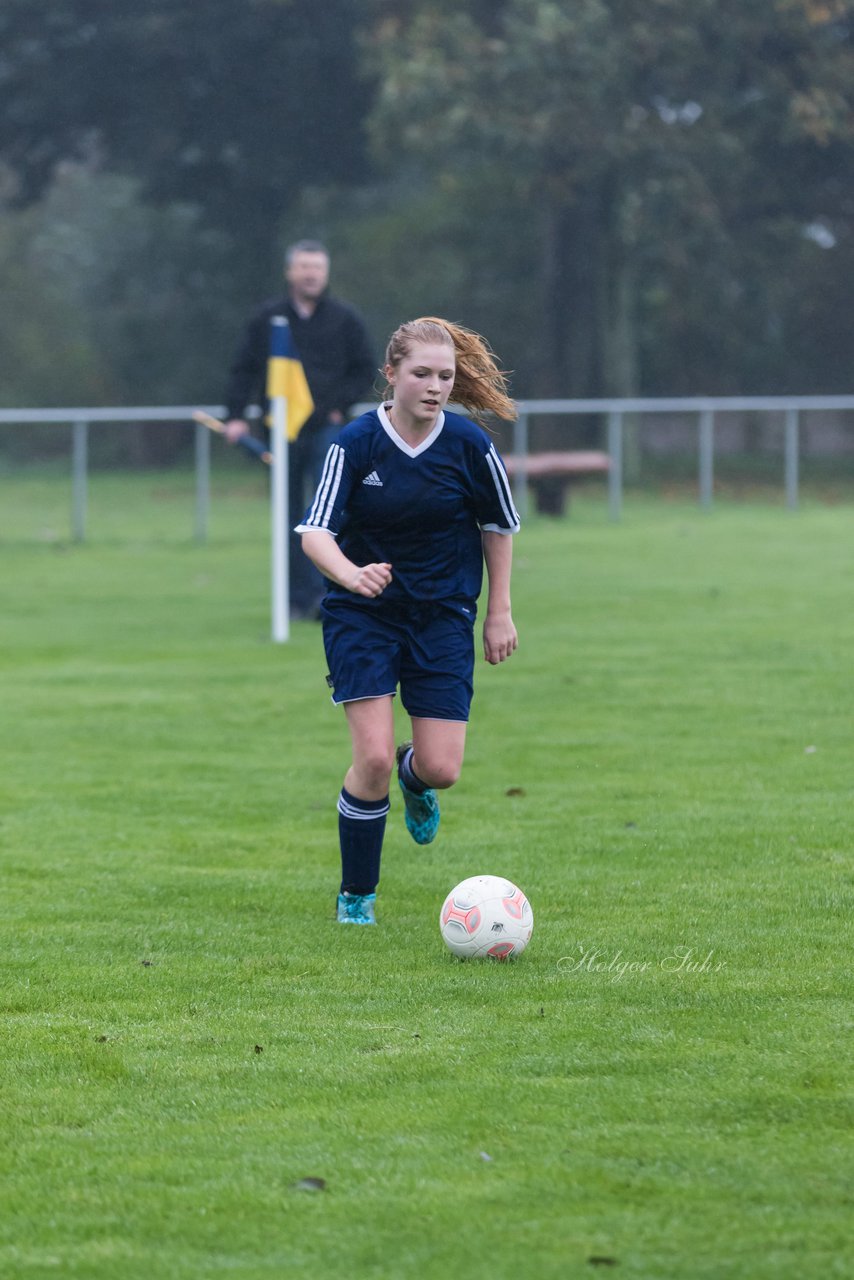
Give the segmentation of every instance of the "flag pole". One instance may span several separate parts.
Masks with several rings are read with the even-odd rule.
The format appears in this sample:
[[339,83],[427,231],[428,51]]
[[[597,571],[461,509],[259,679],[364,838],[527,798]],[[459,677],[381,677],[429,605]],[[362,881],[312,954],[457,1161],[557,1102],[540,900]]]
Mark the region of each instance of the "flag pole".
[[277,315],[270,318],[270,353],[267,377],[267,397],[270,405],[271,445],[272,637],[274,642],[282,643],[289,638],[289,522],[288,499],[289,438],[295,438],[314,410],[313,401],[301,362],[292,342],[288,321],[285,316]]
[[[270,397],[271,433],[271,560],[272,641],[276,643],[285,643],[289,637],[288,531],[288,466],[287,401],[283,386],[270,383],[268,373],[268,393]],[[271,320],[270,347],[271,360],[284,349],[283,338],[288,322],[284,316],[272,316]]]
[[272,638],[275,643],[285,643],[289,637],[289,574],[288,551],[288,465],[287,400],[282,396],[275,396],[272,401],[272,459],[271,472],[272,552],[271,557],[272,579]]

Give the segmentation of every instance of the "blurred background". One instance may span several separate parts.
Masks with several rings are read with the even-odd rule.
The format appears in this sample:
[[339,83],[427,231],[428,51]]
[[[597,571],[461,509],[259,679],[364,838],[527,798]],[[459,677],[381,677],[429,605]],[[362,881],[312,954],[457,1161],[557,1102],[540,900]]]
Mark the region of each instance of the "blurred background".
[[[518,398],[846,393],[852,391],[852,281],[854,277],[853,5],[835,0],[441,0],[89,0],[2,0],[0,39],[0,406],[161,405],[219,402],[236,339],[249,311],[280,288],[282,246],[299,237],[321,238],[332,251],[332,290],[363,312],[380,355],[388,333],[402,320],[429,311],[483,331],[512,372]],[[192,447],[192,429],[152,426],[97,436],[93,460],[168,463]],[[0,454],[12,463],[68,451],[64,433],[38,426],[0,432]],[[828,451],[851,455],[851,431],[828,419],[821,426]],[[748,416],[738,422],[737,448],[762,450],[762,426]]]

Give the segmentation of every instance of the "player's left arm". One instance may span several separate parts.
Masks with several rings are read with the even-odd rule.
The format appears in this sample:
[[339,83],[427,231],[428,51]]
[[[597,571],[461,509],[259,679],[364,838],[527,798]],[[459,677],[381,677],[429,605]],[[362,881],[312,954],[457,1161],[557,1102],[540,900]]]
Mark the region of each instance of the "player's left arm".
[[516,629],[512,619],[510,589],[513,543],[512,535],[482,529],[482,544],[488,579],[488,595],[483,630],[484,656],[490,664],[497,665],[510,656],[517,648],[518,640]]

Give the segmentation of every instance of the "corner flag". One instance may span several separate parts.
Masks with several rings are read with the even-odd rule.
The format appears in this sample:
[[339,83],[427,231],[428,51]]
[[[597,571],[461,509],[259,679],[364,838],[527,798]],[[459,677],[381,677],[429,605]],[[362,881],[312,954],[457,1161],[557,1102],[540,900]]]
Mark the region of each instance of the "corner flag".
[[302,364],[297,353],[287,319],[281,316],[273,316],[270,323],[270,341],[266,393],[270,401],[280,398],[287,402],[287,437],[289,441],[295,440],[305,422],[311,416],[314,404]]
[[295,348],[287,318],[273,315],[270,321],[270,342],[267,381],[267,394],[270,403],[271,485],[272,640],[280,643],[288,640],[289,630],[288,600],[289,596],[288,539],[289,520],[288,505],[288,443],[294,441],[315,408],[303,368]]

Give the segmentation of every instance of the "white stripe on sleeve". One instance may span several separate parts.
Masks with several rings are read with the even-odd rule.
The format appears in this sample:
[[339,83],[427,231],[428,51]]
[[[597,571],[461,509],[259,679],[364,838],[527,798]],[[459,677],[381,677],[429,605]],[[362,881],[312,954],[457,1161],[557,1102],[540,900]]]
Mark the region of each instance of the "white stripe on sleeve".
[[344,462],[344,450],[334,442],[328,450],[314,502],[310,511],[306,524],[313,528],[327,529],[329,524],[340,485]]
[[499,456],[493,445],[490,445],[489,451],[485,456],[491,472],[501,507],[506,519],[508,530],[515,532],[520,529],[520,520],[513,502],[511,489],[506,472]]

